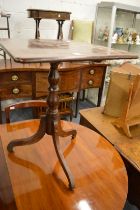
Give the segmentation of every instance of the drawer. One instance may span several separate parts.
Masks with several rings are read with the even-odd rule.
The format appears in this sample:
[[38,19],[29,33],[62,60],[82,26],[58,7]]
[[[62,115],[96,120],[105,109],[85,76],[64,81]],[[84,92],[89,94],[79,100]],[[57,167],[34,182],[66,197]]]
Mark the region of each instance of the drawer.
[[10,72],[6,73],[1,73],[0,78],[0,84],[14,83],[15,85],[15,82],[19,83],[23,82],[21,83],[28,82],[32,82],[32,73],[28,72]]
[[[70,18],[70,13],[67,13],[63,12],[65,13],[61,12],[60,13],[58,12],[48,12],[47,15],[48,20],[49,19],[62,20],[69,20]],[[44,17],[46,15],[44,11]]]
[[81,87],[80,89],[96,88],[100,88],[102,84],[102,82],[104,75],[105,68],[101,66],[97,67],[99,66],[94,66],[96,67],[93,67],[82,69]]
[[80,69],[76,69],[78,70],[74,70],[64,71],[60,72],[60,79],[59,86],[60,92],[64,92],[71,91],[71,92],[78,91],[80,86]]
[[28,10],[28,17],[31,17],[36,19],[37,18],[45,18],[49,19],[62,20],[69,20],[70,18],[70,14],[72,13],[66,12],[51,11],[35,10]]
[[0,97],[2,100],[6,99],[15,98],[30,97],[32,96],[32,85],[30,84],[16,84],[18,85],[14,84],[16,85],[12,84],[14,85],[8,85],[8,86],[6,85],[0,86]]
[[37,72],[36,75],[36,97],[40,97],[47,96],[48,92],[49,83],[48,82],[48,74],[47,72],[41,73]]
[[[80,78],[80,70],[75,71],[71,70],[65,71],[61,70],[60,72],[59,89],[59,90],[61,93],[69,91],[74,92],[79,90]],[[43,73],[36,73],[36,97],[46,96],[48,92],[49,83],[48,82],[48,73],[44,72],[45,73],[41,72]]]

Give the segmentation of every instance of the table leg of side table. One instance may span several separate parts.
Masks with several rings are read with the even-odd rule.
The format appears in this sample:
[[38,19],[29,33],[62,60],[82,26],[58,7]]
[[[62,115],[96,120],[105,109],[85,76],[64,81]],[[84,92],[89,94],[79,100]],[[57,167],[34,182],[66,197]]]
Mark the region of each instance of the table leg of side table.
[[41,18],[37,18],[36,20],[35,18],[36,26],[35,39],[39,39],[40,37],[39,25],[40,23]]
[[67,178],[69,183],[69,187],[72,191],[75,185],[74,183],[74,179],[70,170],[68,166],[67,165],[62,152],[60,148],[59,140],[59,136],[65,137],[71,135],[73,140],[74,137],[75,139],[76,134],[76,130],[63,131],[62,127],[61,126],[60,118],[58,110],[59,102],[59,98],[58,93],[59,89],[58,84],[59,80],[58,63],[51,63],[51,67],[48,79],[50,85],[49,88],[49,94],[47,99],[48,107],[47,111],[45,115],[41,117],[40,124],[38,130],[33,136],[26,138],[15,140],[12,141],[8,144],[7,149],[9,152],[13,152],[13,148],[16,146],[22,146],[26,145],[33,144],[41,140],[41,139],[45,134],[46,133],[50,135],[52,135],[54,145],[57,156],[62,167]]
[[63,38],[63,33],[62,29],[64,21],[65,20],[57,20],[58,24],[58,31],[57,38],[58,40],[62,40]]

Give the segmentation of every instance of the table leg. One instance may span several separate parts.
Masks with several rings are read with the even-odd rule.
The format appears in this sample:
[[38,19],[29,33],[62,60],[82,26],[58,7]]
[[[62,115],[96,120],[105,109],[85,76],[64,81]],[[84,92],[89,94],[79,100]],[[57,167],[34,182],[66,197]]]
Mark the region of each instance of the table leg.
[[64,21],[65,20],[57,20],[58,24],[58,31],[57,38],[58,40],[62,40],[63,38],[63,33],[62,28]]
[[76,103],[75,113],[75,117],[76,119],[79,111],[79,106],[80,96],[80,92],[81,91],[77,92]]
[[40,37],[39,25],[40,23],[41,18],[37,18],[39,19],[35,19],[36,25],[35,39],[39,39]]
[[7,149],[9,152],[13,152],[13,148],[17,146],[21,146],[33,144],[37,142],[45,135],[46,131],[46,116],[42,116],[40,122],[40,124],[38,130],[33,136],[26,138],[19,139],[15,140],[12,141],[8,144]]
[[102,70],[103,72],[103,74],[101,86],[99,89],[98,95],[97,106],[101,106],[102,97],[105,83],[105,79],[106,71],[107,66],[105,65]]
[[9,21],[9,17],[7,17],[7,26],[8,34],[8,38],[10,38],[10,32]]
[[52,135],[54,145],[57,156],[66,176],[68,180],[71,191],[74,187],[74,179],[70,170],[68,166],[67,165],[60,147],[59,142],[59,136],[65,137],[71,135],[73,140],[76,135],[76,130],[72,130],[64,131],[61,126],[60,118],[58,109],[59,103],[59,98],[58,94],[59,88],[58,84],[59,80],[58,63],[51,63],[50,74],[49,72],[48,80],[50,85],[49,88],[49,94],[47,99],[48,107],[47,112],[46,110],[46,115],[41,117],[40,124],[38,130],[34,135],[30,137],[12,141],[8,144],[7,149],[9,152],[13,152],[13,148],[16,146],[22,146],[32,144],[38,142],[45,134],[46,133],[50,135]]
[[71,172],[67,165],[62,152],[60,148],[59,141],[59,136],[65,137],[70,135],[72,136],[72,140],[76,135],[76,130],[74,130],[64,131],[61,126],[60,118],[58,110],[59,102],[59,98],[58,94],[59,88],[58,84],[59,80],[58,63],[52,63],[51,66],[51,68],[48,79],[50,85],[49,88],[49,94],[47,100],[48,105],[48,109],[46,115],[47,116],[46,119],[47,123],[46,132],[47,134],[52,135],[55,149],[57,156],[62,167],[68,180],[70,189],[72,190],[74,187],[74,180]]
[[54,132],[52,136],[55,149],[57,156],[61,165],[68,180],[69,184],[69,187],[72,191],[75,186],[74,179],[72,174],[69,168],[70,167],[68,167],[62,152],[60,148],[59,132],[59,130],[57,128],[57,124],[54,124]]

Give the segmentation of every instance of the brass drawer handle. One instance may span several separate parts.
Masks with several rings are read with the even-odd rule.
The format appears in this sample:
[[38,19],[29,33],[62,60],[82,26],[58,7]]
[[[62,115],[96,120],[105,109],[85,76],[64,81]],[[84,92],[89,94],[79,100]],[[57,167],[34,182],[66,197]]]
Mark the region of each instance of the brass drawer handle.
[[12,78],[11,76],[12,81],[16,81],[20,78],[15,74],[16,75],[12,75]]
[[94,82],[91,80],[89,80],[88,83],[89,85],[93,85]]
[[59,13],[58,15],[59,19],[61,16]]
[[17,94],[21,91],[17,88],[13,88],[12,92],[14,93],[12,94]]
[[94,71],[96,70],[92,69],[88,72],[92,75],[96,72]]

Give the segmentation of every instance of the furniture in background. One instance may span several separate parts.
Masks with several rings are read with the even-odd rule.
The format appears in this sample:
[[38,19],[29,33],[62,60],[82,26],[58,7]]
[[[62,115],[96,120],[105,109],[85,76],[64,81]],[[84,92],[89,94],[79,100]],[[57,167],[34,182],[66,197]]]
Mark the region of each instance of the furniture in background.
[[[139,108],[140,94],[139,77],[140,69],[136,66],[129,63],[126,63],[121,66],[113,68],[111,74],[109,87],[107,95],[106,103],[104,108],[96,108],[84,110],[80,110],[80,124],[88,127],[99,133],[115,146],[122,156],[125,162],[128,174],[128,181],[129,185],[128,192],[128,200],[140,208],[140,187],[139,189],[140,181],[140,160],[139,156],[140,152],[140,118]],[[118,128],[113,125],[115,124]],[[130,130],[130,125],[131,127],[131,133]],[[132,139],[129,138],[132,137]]]
[[13,152],[13,148],[17,146],[29,145],[37,142],[41,140],[46,133],[52,136],[55,149],[58,159],[63,169],[68,181],[70,190],[73,190],[75,186],[74,178],[68,166],[67,165],[60,146],[59,137],[73,136],[72,137],[73,140],[76,136],[76,132],[77,133],[75,129],[67,131],[64,131],[61,124],[60,117],[58,109],[59,103],[58,90],[59,92],[59,64],[62,62],[67,62],[74,61],[72,62],[85,61],[95,61],[99,62],[102,60],[111,59],[128,58],[132,59],[138,56],[124,51],[111,50],[107,48],[93,45],[85,43],[77,43],[73,41],[47,40],[38,40],[37,45],[36,44],[36,40],[20,39],[19,40],[12,39],[8,40],[0,40],[0,46],[12,57],[14,61],[24,63],[31,63],[48,62],[50,65],[50,69],[48,77],[49,87],[49,93],[47,98],[48,108],[45,116],[41,116],[39,127],[35,134],[29,137],[16,140],[12,141],[8,144],[7,148],[9,152]]
[[[9,19],[11,15],[9,14],[3,14],[2,12],[1,17],[2,18],[6,18],[6,26],[4,27],[0,27],[0,31],[7,31],[8,38],[10,38],[10,32]],[[4,49],[0,48],[0,51],[2,51],[2,55],[1,53],[0,56],[3,56],[4,57],[5,65],[6,67],[6,53],[2,50]]]
[[[140,7],[131,5],[129,5],[113,1],[102,1],[97,4],[96,9],[95,18],[95,22],[93,38],[93,43],[99,45],[104,46],[108,46],[109,48],[113,48],[137,53],[139,56],[140,52],[140,17],[139,19],[140,11]],[[112,67],[116,65],[120,65],[126,61],[122,60],[114,60],[110,62],[108,62]],[[129,62],[140,65],[140,59],[135,59],[131,61],[129,59]],[[107,74],[109,74],[111,70],[112,69],[107,68]],[[106,77],[107,85],[108,86],[109,77]]]
[[0,164],[1,168],[0,173],[0,181],[1,197],[0,202],[1,210],[36,210],[40,209],[59,210],[65,209],[69,210],[82,209],[95,209],[106,210],[113,209],[122,210],[126,201],[128,186],[127,173],[123,162],[120,156],[110,143],[107,142],[103,137],[91,130],[74,123],[63,121],[61,123],[64,130],[69,130],[75,128],[77,131],[77,137],[72,141],[68,137],[60,138],[62,151],[75,177],[76,187],[72,192],[67,189],[67,181],[56,155],[54,149],[50,136],[45,135],[40,143],[16,149],[15,154],[9,154],[7,151],[7,145],[13,138],[17,139],[20,136],[30,137],[35,133],[39,125],[39,120],[31,120],[14,123],[0,125]]
[[20,102],[18,103],[12,104],[9,106],[5,107],[5,111],[6,123],[10,123],[11,122],[10,117],[10,113],[15,110],[17,109],[30,108],[35,108],[36,110],[35,109],[37,117],[40,117],[40,115],[45,113],[46,111],[47,106],[48,106],[46,101],[44,100],[29,100],[27,101]]
[[70,28],[70,31],[69,38],[72,40],[84,42],[91,43],[93,39],[93,32],[94,22],[90,20],[72,20]]
[[103,113],[103,107],[99,107],[95,108],[88,109],[82,110],[80,110],[80,124],[89,128],[95,131],[104,137],[113,145],[114,145],[121,155],[122,156],[125,163],[128,175],[128,199],[130,203],[132,203],[140,208],[140,177],[140,126],[135,127],[131,130],[133,137],[133,139],[131,139],[125,135],[122,131],[123,130],[118,130],[112,123],[118,118],[104,114]]
[[6,18],[6,26],[4,27],[0,27],[0,31],[7,31],[8,35],[8,38],[10,38],[10,32],[9,19],[11,15],[9,14],[1,14],[1,18]]
[[[76,41],[91,43],[93,39],[93,32],[94,22],[90,20],[82,20],[74,19],[76,20],[72,20],[69,33],[69,39]],[[75,117],[77,117],[79,109],[80,93],[81,91],[79,91],[78,93],[77,91],[76,102]],[[83,96],[82,95],[82,100],[85,100],[85,93],[86,89],[82,90],[82,94]],[[97,102],[97,106],[99,106],[101,101],[102,100],[98,100]],[[93,73],[94,75],[94,70]],[[91,82],[92,84],[92,81]]]
[[62,27],[65,20],[70,20],[70,16],[71,12],[61,11],[44,10],[42,9],[27,9],[28,13],[28,17],[30,18],[34,18],[34,19],[36,23],[36,27],[35,38],[38,39],[40,38],[39,24],[40,24],[41,19],[53,19],[57,21],[58,23],[58,30],[57,39],[63,39],[63,34]]
[[113,68],[111,72],[110,79],[109,88],[108,86],[108,91],[104,108],[104,114],[111,115],[109,116],[119,117],[114,121],[114,125],[120,128],[122,128],[125,133],[128,137],[132,137],[131,134],[129,127],[133,125],[136,125],[140,123],[140,114],[139,110],[140,104],[140,93],[139,80],[140,68],[135,65],[133,65],[129,63],[124,63],[124,64],[118,67]]
[[[33,64],[34,63],[28,64],[24,64],[24,65],[16,63],[12,60],[12,66],[7,60],[7,65],[5,69],[5,67],[1,60],[0,67],[0,105],[1,101],[9,99],[25,98],[40,99],[46,98],[48,94],[48,86],[49,88],[48,80],[48,76],[50,67],[48,63],[39,64],[41,63]],[[91,64],[80,62],[75,63],[73,62],[64,62],[66,63],[61,63],[59,67],[59,71],[61,78],[59,83],[61,104],[59,106],[59,110],[61,113],[70,115],[71,120],[73,115],[74,110],[70,107],[74,100],[72,94],[74,92],[78,92],[87,88],[99,88],[98,103],[100,103],[102,95],[104,80],[107,65],[103,64],[96,63]],[[2,120],[1,113],[2,109],[0,109],[0,121],[2,124]],[[65,94],[68,90],[71,95]]]
[[139,24],[140,24],[138,15],[140,14],[140,7],[128,5],[123,4],[115,2],[101,2],[97,4],[96,11],[95,19],[94,36],[94,43],[97,44],[101,45],[134,52],[139,52],[140,37],[139,36]]
[[128,137],[132,138],[132,133],[131,135],[130,127],[139,125],[140,123],[140,89],[140,74],[136,76],[136,78],[132,84],[131,84],[128,96],[128,98],[123,108],[123,111],[120,117],[113,122],[113,126],[114,125],[119,128],[122,128],[124,132]]
[[129,63],[125,63],[120,66],[119,66],[112,68],[110,75],[110,78],[108,90],[105,103],[104,110],[104,114],[111,116],[118,117],[120,117],[123,111],[123,109],[128,99],[129,92],[131,84],[132,83],[133,83],[136,77],[140,72],[140,68],[137,66]]
[[[10,114],[11,112],[16,110],[17,109],[29,108],[33,108],[35,118],[39,118],[41,115],[46,114],[46,110],[48,106],[46,100],[25,100],[27,101],[19,102],[15,103],[5,107],[5,111],[6,123],[10,123],[10,118],[11,118]],[[65,116],[66,115],[70,115],[70,119],[72,122],[72,112],[73,114],[72,107],[72,102],[73,98],[72,94],[70,99],[70,96],[66,98],[66,97],[65,93],[63,98],[63,94],[60,95],[59,104],[59,112],[61,117]],[[69,107],[68,105],[69,102]]]

